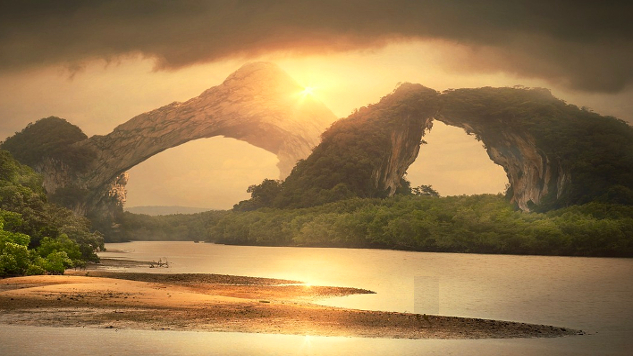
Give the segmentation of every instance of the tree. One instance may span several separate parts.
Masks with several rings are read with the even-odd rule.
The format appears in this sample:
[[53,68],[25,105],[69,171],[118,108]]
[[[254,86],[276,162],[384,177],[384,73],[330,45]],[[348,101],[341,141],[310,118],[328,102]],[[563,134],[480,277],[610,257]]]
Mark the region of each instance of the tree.
[[268,206],[272,206],[275,199],[279,194],[281,190],[281,181],[277,180],[265,179],[260,185],[252,185],[248,187],[247,192],[251,194],[251,199],[246,201],[241,202],[233,207],[237,210],[245,211],[258,209],[259,208]]
[[419,196],[428,196],[436,198],[440,197],[440,194],[434,189],[433,189],[431,185],[421,185],[419,186],[411,189],[411,191],[414,195]]

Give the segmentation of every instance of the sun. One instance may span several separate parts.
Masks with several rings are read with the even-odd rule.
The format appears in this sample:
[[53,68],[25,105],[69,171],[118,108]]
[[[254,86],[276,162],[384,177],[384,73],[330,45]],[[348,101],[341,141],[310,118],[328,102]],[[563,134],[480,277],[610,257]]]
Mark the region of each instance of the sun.
[[304,88],[304,90],[300,93],[304,96],[310,96],[314,95],[315,88],[311,86],[308,86]]
[[301,105],[303,104],[310,103],[321,100],[321,97],[323,93],[323,87],[319,85],[316,85],[311,82],[307,83],[300,83],[298,88],[297,86],[297,90],[293,96],[297,99],[297,103]]

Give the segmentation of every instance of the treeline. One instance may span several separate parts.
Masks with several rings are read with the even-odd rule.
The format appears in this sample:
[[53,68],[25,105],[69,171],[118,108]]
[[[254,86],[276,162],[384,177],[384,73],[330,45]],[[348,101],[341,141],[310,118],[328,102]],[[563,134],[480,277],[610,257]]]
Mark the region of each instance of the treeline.
[[500,195],[477,195],[436,198],[429,196],[398,196],[387,199],[352,199],[306,209],[284,210],[269,209],[250,212],[232,212],[223,218],[211,229],[209,239],[216,242],[229,244],[379,248],[425,251],[505,254],[527,254],[548,255],[633,257],[633,207],[621,205],[594,203],[566,208],[546,213],[525,213],[518,211]]
[[99,261],[95,251],[103,249],[103,238],[100,233],[90,231],[88,219],[74,215],[70,210],[48,203],[42,184],[42,178],[30,168],[17,162],[8,151],[0,150],[0,277],[30,274],[61,273],[67,268],[83,266],[86,261]]
[[238,211],[210,212],[191,215],[177,215],[152,217],[127,215],[138,224],[128,232],[146,232],[139,235],[129,234],[129,239],[164,239],[205,240],[218,243],[243,245],[377,248],[424,251],[473,253],[624,257],[633,257],[633,207],[595,202],[544,213],[526,213],[518,211],[500,195],[453,196],[440,198],[427,194],[392,197],[385,199],[368,199],[354,198],[316,207],[297,209],[261,209],[246,212]]
[[188,240],[204,240],[208,238],[210,229],[223,217],[230,213],[227,211],[210,211],[206,212],[193,214],[178,214],[153,216],[142,214],[135,214],[128,212],[124,212],[121,217],[121,224],[118,233],[108,236],[108,242],[121,242],[133,240],[141,240],[145,241],[150,240],[175,241]]

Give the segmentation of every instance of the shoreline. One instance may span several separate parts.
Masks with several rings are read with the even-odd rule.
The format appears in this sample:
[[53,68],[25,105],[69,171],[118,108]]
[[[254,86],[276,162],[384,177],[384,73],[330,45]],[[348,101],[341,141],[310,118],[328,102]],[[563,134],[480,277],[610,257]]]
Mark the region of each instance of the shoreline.
[[209,274],[171,274],[115,272],[100,270],[67,271],[67,275],[58,276],[52,275],[7,278],[0,280],[0,324],[154,330],[177,330],[332,336],[425,339],[468,339],[554,337],[583,334],[582,331],[561,327],[496,320],[337,308],[313,304],[317,300],[330,297],[374,293],[367,290],[355,288],[306,285],[297,281],[252,277]]

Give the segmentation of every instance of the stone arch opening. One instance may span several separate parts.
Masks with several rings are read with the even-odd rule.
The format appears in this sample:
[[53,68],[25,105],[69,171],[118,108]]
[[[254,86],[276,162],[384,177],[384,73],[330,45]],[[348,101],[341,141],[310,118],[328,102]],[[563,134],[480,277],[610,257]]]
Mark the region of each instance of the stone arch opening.
[[[418,84],[404,83],[388,96],[383,97],[379,103],[369,107],[360,115],[348,118],[361,125],[370,118],[377,123],[384,115],[383,127],[390,132],[390,147],[381,158],[382,162],[372,169],[371,179],[375,193],[393,195],[400,185],[400,180],[417,157],[424,131],[431,128],[433,119],[460,128],[480,139],[488,155],[493,162],[503,167],[508,177],[509,187],[507,194],[511,202],[524,211],[530,211],[541,206],[553,206],[567,191],[571,179],[569,167],[565,167],[556,152],[537,140],[537,136],[545,136],[535,129],[530,118],[540,116],[544,113],[556,115],[556,105],[566,105],[556,101],[546,89],[489,88],[450,90],[440,93]],[[395,115],[401,119],[397,121],[389,119]],[[549,146],[559,147],[558,142]]]
[[421,145],[417,158],[409,167],[405,177],[413,187],[421,185],[430,185],[443,196],[481,194],[495,194],[505,192],[506,186],[509,182],[503,167],[492,161],[481,142],[476,139],[474,135],[469,135],[461,128],[449,125],[434,119],[432,129],[424,135],[423,140],[427,143]]
[[[70,173],[63,179],[89,194],[77,204],[76,212],[97,218],[113,219],[126,199],[125,187],[129,177],[127,171],[158,154],[191,141],[222,136],[244,141],[269,152],[277,157],[280,174],[275,178],[285,178],[298,160],[307,157],[319,140],[319,136],[336,118],[332,112],[314,98],[300,96],[303,88],[273,63],[252,63],[244,66],[232,74],[220,85],[211,88],[185,102],[176,102],[137,116],[120,125],[107,135],[92,137],[74,144],[75,149],[89,153],[94,157],[84,172]],[[56,168],[50,166],[51,176],[55,176]],[[67,182],[53,182],[59,186],[65,186]]]
[[280,173],[278,166],[279,159],[275,154],[242,141],[221,136],[211,138],[194,140],[162,152],[135,166],[128,171],[127,194],[124,209],[149,206],[166,207],[160,211],[168,212],[182,208],[229,209],[241,200],[248,199],[249,195],[246,191],[249,185],[256,184],[264,179],[279,179]]

